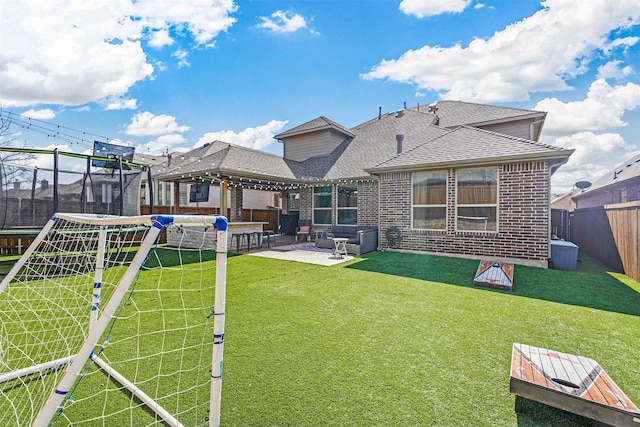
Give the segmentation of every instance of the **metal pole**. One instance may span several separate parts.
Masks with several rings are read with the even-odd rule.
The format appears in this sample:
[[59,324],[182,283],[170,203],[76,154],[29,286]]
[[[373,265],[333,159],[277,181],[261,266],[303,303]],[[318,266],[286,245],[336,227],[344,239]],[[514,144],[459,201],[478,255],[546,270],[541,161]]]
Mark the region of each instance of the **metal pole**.
[[122,216],[124,215],[124,193],[123,176],[122,161],[121,157],[118,157],[119,177],[120,198],[119,209],[119,215]]
[[59,209],[58,192],[58,187],[59,183],[58,176],[59,171],[58,162],[58,150],[56,147],[53,152],[54,161],[53,182],[53,213],[57,213]]

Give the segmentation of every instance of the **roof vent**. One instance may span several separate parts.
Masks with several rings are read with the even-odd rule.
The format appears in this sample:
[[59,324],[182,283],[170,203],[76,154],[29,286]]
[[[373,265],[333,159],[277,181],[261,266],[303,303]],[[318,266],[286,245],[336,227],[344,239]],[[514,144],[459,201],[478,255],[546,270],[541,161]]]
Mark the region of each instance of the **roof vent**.
[[403,145],[404,135],[402,134],[398,134],[397,136],[396,134],[397,148],[397,153],[398,155],[402,153],[403,149]]
[[403,110],[398,110],[396,113],[396,118],[400,118],[404,116],[405,115],[405,111]]

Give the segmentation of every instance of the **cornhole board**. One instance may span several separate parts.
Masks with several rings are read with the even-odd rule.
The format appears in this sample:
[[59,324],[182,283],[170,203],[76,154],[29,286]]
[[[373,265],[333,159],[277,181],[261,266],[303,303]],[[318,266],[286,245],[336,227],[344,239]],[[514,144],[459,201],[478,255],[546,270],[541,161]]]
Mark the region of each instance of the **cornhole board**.
[[512,290],[513,284],[513,279],[514,265],[509,263],[490,261],[481,261],[475,275],[473,283],[477,285],[506,290]]
[[614,426],[640,427],[640,411],[595,360],[587,358],[522,344],[514,343],[512,355],[510,378],[510,392],[516,395],[515,410],[520,413],[522,398],[526,398]]

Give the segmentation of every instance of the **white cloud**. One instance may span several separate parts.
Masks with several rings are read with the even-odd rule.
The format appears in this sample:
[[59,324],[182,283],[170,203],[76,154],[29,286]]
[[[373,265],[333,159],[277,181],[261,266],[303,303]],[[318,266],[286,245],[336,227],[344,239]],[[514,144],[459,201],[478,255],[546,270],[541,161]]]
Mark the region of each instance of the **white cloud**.
[[136,147],[136,152],[144,154],[161,154],[164,152],[173,152],[177,146],[188,141],[180,134],[176,133],[174,134],[162,135],[146,143]]
[[190,128],[187,126],[179,126],[176,121],[175,117],[164,114],[158,115],[157,116],[147,111],[136,114],[132,117],[131,122],[124,131],[127,135],[141,136],[164,135],[187,132]]
[[149,37],[149,45],[156,48],[173,45],[175,41],[171,37],[167,28],[160,28],[162,29],[152,30]]
[[614,60],[606,63],[598,68],[597,78],[602,79],[621,79],[626,77],[630,75],[633,71],[632,66],[627,66],[621,67],[622,61],[618,60]]
[[459,44],[449,47],[429,46],[407,51],[399,59],[384,60],[361,77],[368,79],[387,79],[416,85],[419,90],[432,90],[440,92],[441,98],[485,102],[528,100],[531,92],[566,90],[571,89],[565,81],[585,73],[588,65],[595,54],[607,55],[618,49],[625,49],[637,42],[635,37],[616,38],[614,30],[634,26],[640,21],[640,11],[635,0],[591,0],[586,7],[584,0],[548,0],[542,3],[544,8],[533,15],[508,26],[487,39],[476,38],[466,46]]
[[291,33],[307,27],[306,21],[304,17],[296,13],[279,10],[273,13],[272,13],[270,17],[258,17],[262,22],[256,25],[258,28],[262,28],[277,33]]
[[[230,15],[237,11],[238,7],[233,0],[185,0],[181,1],[171,0],[137,0],[135,4],[135,12],[140,16],[147,27],[156,30],[162,31],[168,26],[183,27],[191,34],[198,45],[212,46],[216,37],[222,32],[231,27],[237,20]],[[166,37],[170,37],[167,32]]]
[[188,55],[187,51],[183,49],[178,49],[170,55],[178,61],[177,63],[179,69],[180,68],[187,66],[191,66],[187,59]]
[[44,109],[36,110],[32,109],[28,110],[19,115],[23,117],[41,120],[50,120],[54,118],[57,114],[52,110],[48,108]]
[[582,101],[564,102],[556,98],[546,98],[537,103],[534,109],[549,112],[545,124],[545,131],[554,132],[594,131],[622,127],[628,125],[622,119],[624,111],[632,110],[640,106],[640,85],[632,83],[624,85],[611,86],[603,79],[598,79],[591,85],[586,98]]
[[160,34],[169,28],[179,28],[183,34],[192,36],[197,45],[212,45],[216,36],[231,26],[236,20],[230,15],[238,9],[233,0],[208,0],[186,1],[162,0],[112,0],[108,1],[62,0],[55,1],[27,0],[22,1],[0,0],[2,11],[0,38],[3,42],[0,54],[0,78],[3,88],[0,98],[0,107],[34,105],[40,103],[68,105],[80,105],[107,97],[125,95],[135,83],[153,75],[154,67],[149,63],[142,46],[142,39],[150,36],[150,44],[157,47],[168,44],[169,33]]
[[575,150],[569,159],[568,163],[562,166],[552,178],[552,187],[554,192],[562,193],[571,190],[575,182],[583,180],[594,182],[618,164],[631,157],[631,153],[638,148],[626,142],[621,135],[614,133],[597,134],[592,132],[580,132],[572,135],[555,139],[555,144],[564,148]]
[[434,16],[446,13],[461,13],[471,2],[471,0],[439,0],[435,1],[431,0],[402,0],[398,8],[405,14],[410,15],[414,15],[419,18]]
[[208,132],[199,139],[194,148],[199,147],[207,143],[217,140],[256,149],[261,149],[268,145],[274,141],[273,137],[287,124],[287,121],[282,121],[272,120],[264,125],[253,128],[248,128],[238,133],[230,130],[212,132]]
[[134,110],[138,108],[138,103],[137,99],[129,98],[122,96],[111,96],[103,99],[101,102],[104,106],[104,110],[122,110],[129,109]]

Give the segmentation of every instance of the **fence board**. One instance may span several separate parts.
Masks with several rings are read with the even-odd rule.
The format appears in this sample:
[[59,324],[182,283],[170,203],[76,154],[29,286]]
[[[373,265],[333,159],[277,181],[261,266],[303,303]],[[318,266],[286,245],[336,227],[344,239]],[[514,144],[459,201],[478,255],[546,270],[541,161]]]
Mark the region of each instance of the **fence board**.
[[626,204],[608,205],[605,208],[615,242],[618,249],[625,274],[637,281],[640,281],[640,252],[639,247],[640,243],[640,203],[636,204],[632,203],[624,203]]
[[581,251],[597,259],[609,267],[623,272],[636,281],[640,281],[640,201],[590,208],[578,209],[573,212],[571,223],[571,240],[579,246]]

